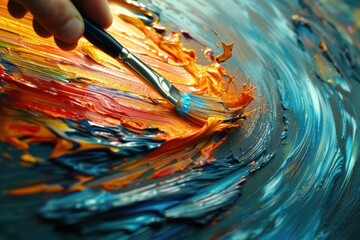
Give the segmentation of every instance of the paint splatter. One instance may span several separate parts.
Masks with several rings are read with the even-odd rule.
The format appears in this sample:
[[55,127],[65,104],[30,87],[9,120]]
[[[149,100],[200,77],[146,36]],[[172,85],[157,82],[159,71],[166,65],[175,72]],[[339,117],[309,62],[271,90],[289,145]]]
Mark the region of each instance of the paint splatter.
[[[210,119],[201,127],[183,119],[159,96],[124,68],[83,40],[76,51],[68,53],[58,50],[50,40],[37,38],[32,32],[30,18],[19,22],[7,16],[3,0],[1,10],[1,79],[0,84],[1,122],[0,153],[7,153],[0,163],[1,196],[0,201],[0,230],[8,236],[26,239],[30,231],[33,236],[65,237],[84,238],[101,237],[106,239],[227,238],[241,239],[252,238],[354,238],[358,236],[359,168],[359,80],[359,8],[350,1],[272,1],[235,1],[227,4],[217,1],[153,1],[146,6],[132,8],[120,1],[110,3],[116,19],[110,31],[118,40],[182,90],[201,95],[218,96],[230,103],[244,106],[246,120],[232,122]],[[218,41],[210,29],[214,29],[221,38],[234,42],[232,57],[220,64],[210,57]],[[187,29],[191,37],[183,39],[177,29]],[[161,25],[176,29],[166,33]],[[35,221],[36,215],[45,222],[40,224]],[[249,84],[256,86],[255,93]],[[54,225],[60,231],[52,231]]]

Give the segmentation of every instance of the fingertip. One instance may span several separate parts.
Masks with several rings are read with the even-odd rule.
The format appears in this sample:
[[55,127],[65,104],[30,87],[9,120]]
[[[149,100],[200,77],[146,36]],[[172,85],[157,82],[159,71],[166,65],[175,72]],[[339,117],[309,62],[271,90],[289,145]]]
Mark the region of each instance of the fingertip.
[[77,46],[77,42],[72,43],[62,42],[64,41],[57,39],[59,38],[54,37],[54,40],[58,47],[63,50],[68,51],[74,50]]
[[[79,40],[83,34],[84,30],[84,24],[81,16],[77,8],[73,5],[72,1],[66,0],[36,0],[31,1],[25,1],[24,5],[33,15],[36,20],[35,25],[37,33],[41,36],[48,36],[47,32],[55,36],[55,38],[71,46]],[[63,47],[67,49],[69,47],[65,46]],[[9,0],[14,1],[16,0]]]
[[110,13],[110,15],[107,15],[106,19],[105,17],[101,26],[101,27],[105,28],[105,29],[110,27],[112,25],[113,21],[113,17]]
[[47,31],[36,19],[33,19],[33,28],[36,34],[40,36],[40,37],[47,38],[51,37],[53,35]]
[[84,32],[84,25],[83,20],[77,17],[72,17],[74,18],[69,19],[66,23],[57,30],[55,34],[55,37],[63,42],[70,44],[75,43],[81,38]]
[[98,18],[99,23],[102,28],[108,28],[112,25],[113,21],[113,17],[108,4],[107,5],[107,0],[105,6],[102,7],[102,13],[100,18]]
[[107,28],[111,26],[113,21],[113,17],[107,0],[89,0],[85,1],[79,0],[74,0],[72,1],[78,9],[81,9],[81,12],[84,14],[91,20],[102,28]]
[[15,18],[19,19],[24,17],[27,14],[28,10],[21,5],[16,2],[12,0],[9,0],[7,6],[9,14]]

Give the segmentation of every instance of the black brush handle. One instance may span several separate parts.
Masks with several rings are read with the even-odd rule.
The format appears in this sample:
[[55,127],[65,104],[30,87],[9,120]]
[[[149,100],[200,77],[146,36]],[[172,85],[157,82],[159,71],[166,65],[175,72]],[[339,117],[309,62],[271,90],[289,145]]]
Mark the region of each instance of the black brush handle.
[[166,99],[175,105],[178,101],[180,94],[179,90],[174,86],[167,80],[160,75],[131,53],[118,42],[109,34],[104,30],[95,24],[85,17],[83,17],[85,25],[84,37],[95,46],[107,54],[114,58],[120,60],[124,64],[131,70],[140,77],[156,91]]
[[118,57],[124,47],[118,42],[113,37],[100,27],[98,26],[90,20],[83,16],[83,18],[85,26],[84,37],[95,46],[110,56],[114,58]]

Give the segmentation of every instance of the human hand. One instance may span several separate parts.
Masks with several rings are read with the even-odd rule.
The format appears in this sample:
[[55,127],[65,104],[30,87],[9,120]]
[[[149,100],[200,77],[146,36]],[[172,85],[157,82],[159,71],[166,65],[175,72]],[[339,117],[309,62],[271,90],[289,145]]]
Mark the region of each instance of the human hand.
[[107,0],[8,0],[8,10],[11,15],[16,18],[23,18],[29,10],[34,17],[33,26],[34,31],[41,37],[49,37],[53,36],[57,45],[64,50],[71,50],[75,48],[79,39],[83,35],[84,29],[84,24],[79,10],[97,24],[101,27],[106,28],[112,24],[112,15],[111,15]]

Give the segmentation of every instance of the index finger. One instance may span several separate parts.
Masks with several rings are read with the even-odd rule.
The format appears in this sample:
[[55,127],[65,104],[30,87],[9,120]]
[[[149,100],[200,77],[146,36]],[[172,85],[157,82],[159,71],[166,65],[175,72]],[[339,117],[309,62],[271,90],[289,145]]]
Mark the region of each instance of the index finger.
[[31,12],[36,20],[50,33],[54,35],[58,39],[64,42],[69,43],[75,43],[82,36],[84,29],[84,24],[81,16],[79,12],[75,6],[71,1],[67,0],[16,0],[16,2],[23,6]]

